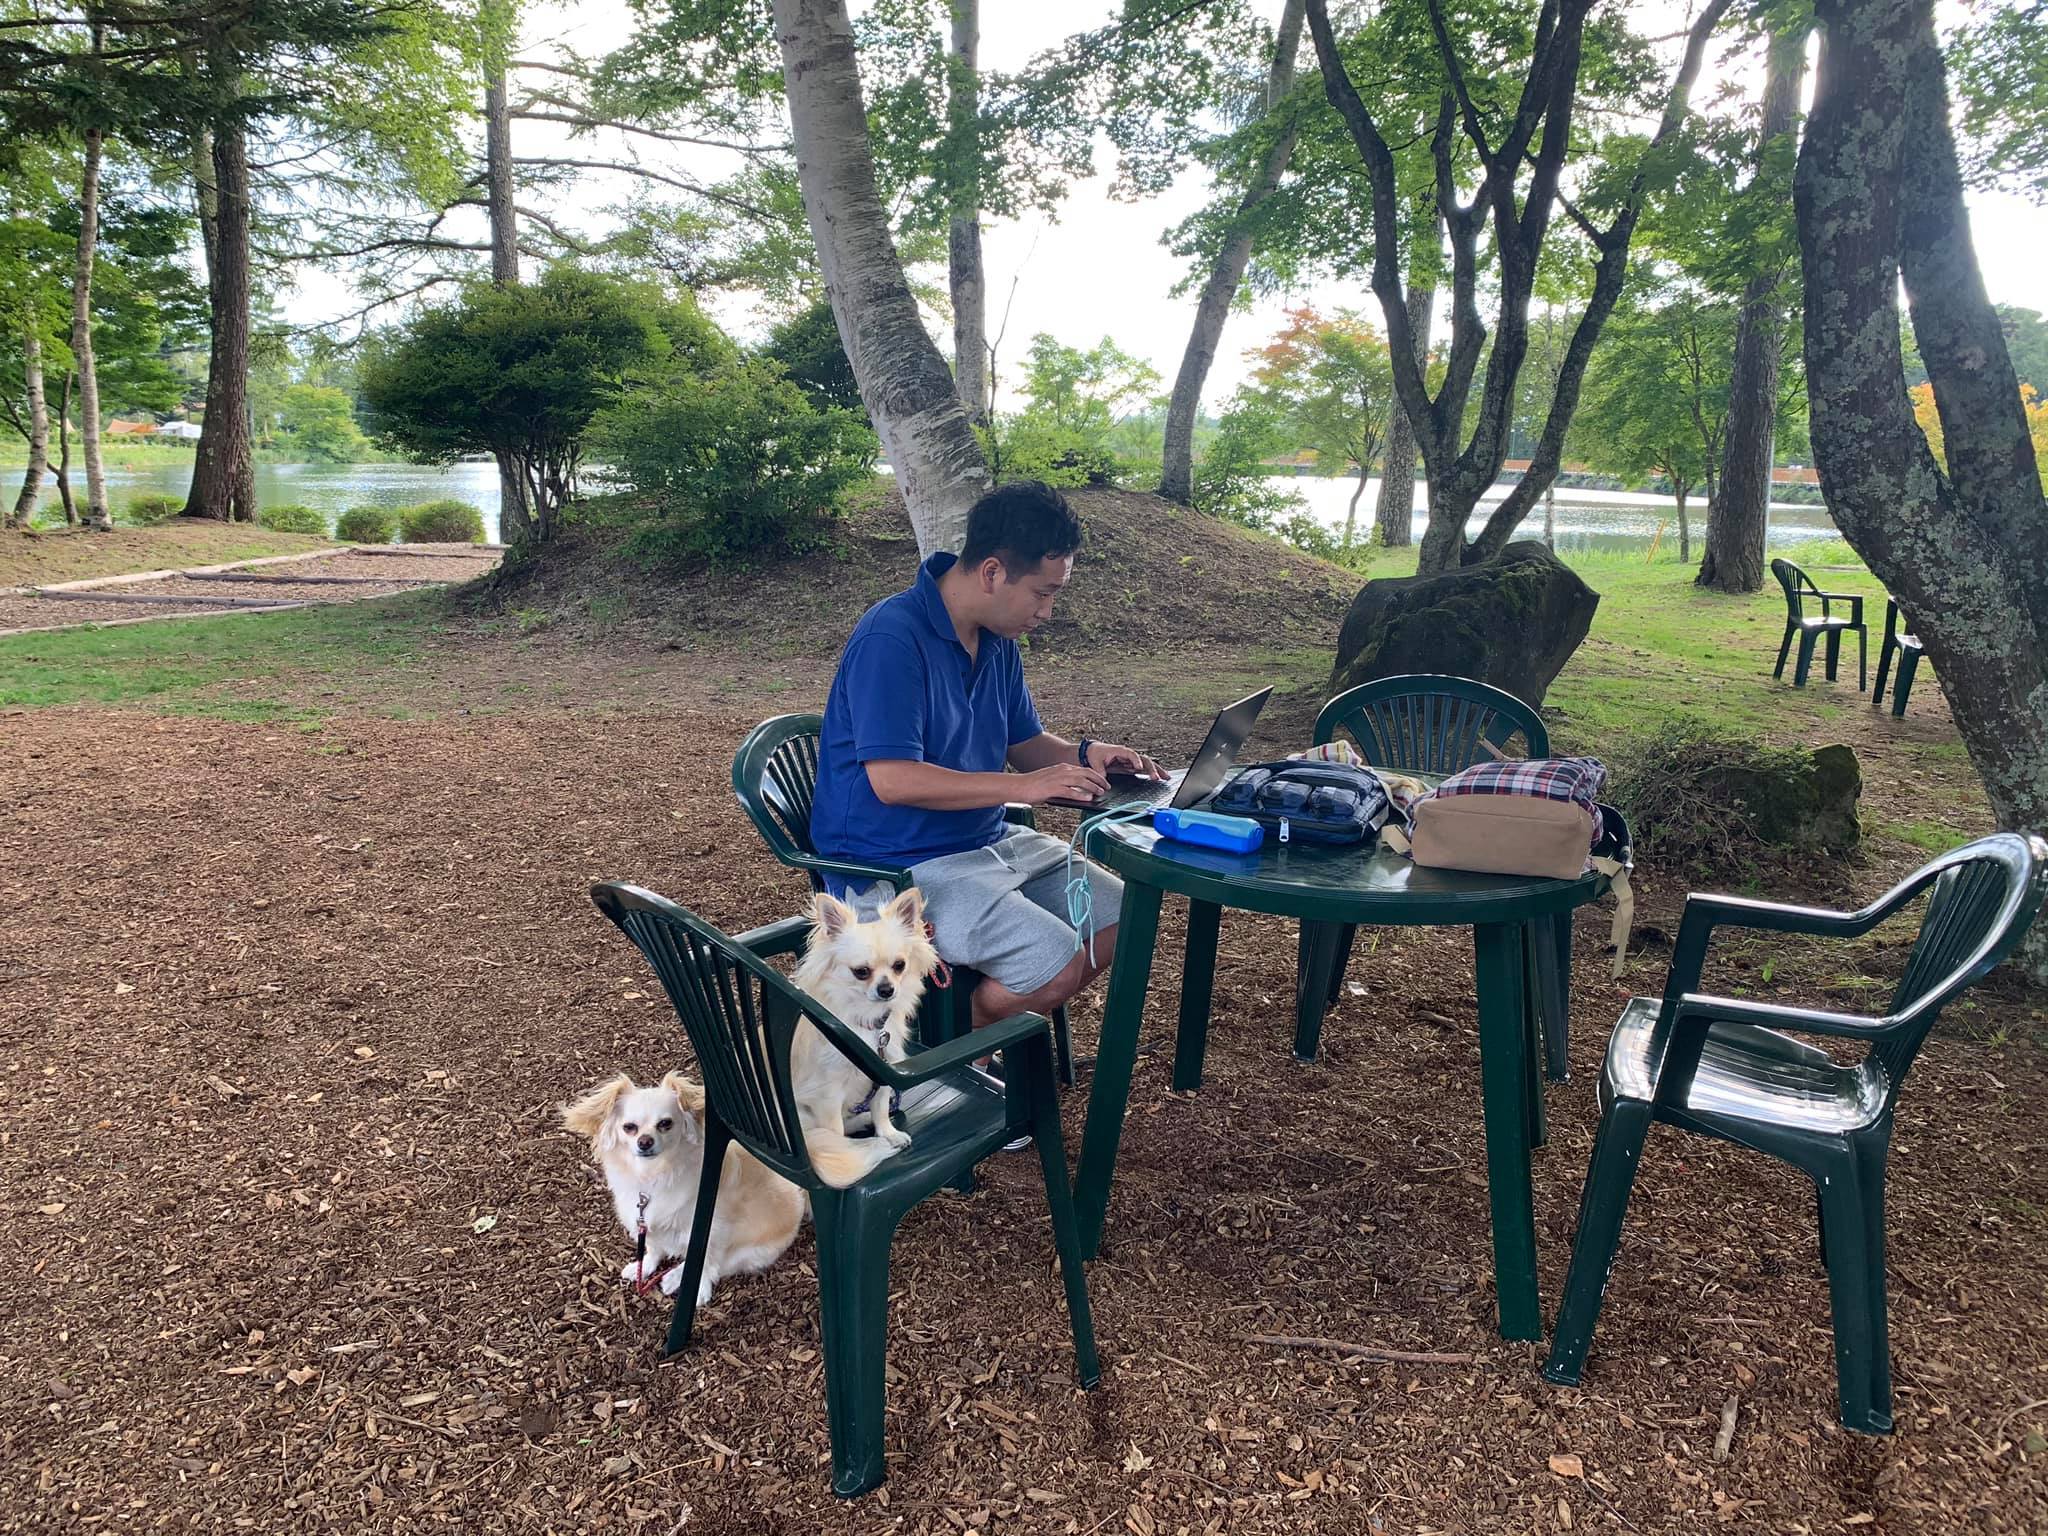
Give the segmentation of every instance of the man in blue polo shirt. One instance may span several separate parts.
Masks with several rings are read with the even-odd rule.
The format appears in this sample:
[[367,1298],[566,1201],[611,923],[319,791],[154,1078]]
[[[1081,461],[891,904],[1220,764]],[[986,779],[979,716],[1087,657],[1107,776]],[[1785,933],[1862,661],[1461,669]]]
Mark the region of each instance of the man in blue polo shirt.
[[[1111,960],[1122,887],[1115,877],[1089,864],[1090,932],[1078,935],[1067,919],[1067,843],[1004,821],[1007,802],[1090,801],[1106,791],[1109,772],[1164,776],[1153,759],[1128,747],[1088,740],[1068,741],[1043,729],[1022,671],[1018,638],[1047,621],[1083,538],[1080,524],[1057,489],[1024,481],[990,492],[971,509],[963,551],[927,558],[913,587],[877,604],[859,621],[842,655],[826,706],[811,832],[820,855],[908,868],[922,894],[941,958],[983,973],[971,1003],[976,1028],[1025,1010],[1048,1014],[1084,988]],[[835,893],[861,902],[871,893],[835,882]]]

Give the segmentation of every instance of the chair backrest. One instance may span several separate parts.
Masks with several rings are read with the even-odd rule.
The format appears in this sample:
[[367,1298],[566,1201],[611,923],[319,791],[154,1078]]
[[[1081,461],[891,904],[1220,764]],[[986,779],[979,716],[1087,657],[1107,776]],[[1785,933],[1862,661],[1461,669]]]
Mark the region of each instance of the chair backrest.
[[1771,570],[1783,589],[1788,607],[1788,616],[1795,622],[1804,618],[1804,599],[1809,593],[1817,600],[1821,595],[1817,586],[1802,568],[1782,557],[1771,560]]
[[[810,825],[817,780],[822,717],[815,714],[788,714],[765,720],[747,736],[735,756],[732,772],[733,788],[746,812],[773,854],[784,863],[792,863],[791,854],[815,855]],[[814,891],[825,889],[821,875],[807,870]]]
[[1536,711],[1515,696],[1475,680],[1450,675],[1410,674],[1382,678],[1350,689],[1326,703],[1315,722],[1314,744],[1330,743],[1340,729],[1350,735],[1368,764],[1397,771],[1446,775],[1509,753],[1504,750],[1518,732],[1524,740],[1526,758],[1548,757],[1550,751],[1547,732]]
[[823,1010],[776,970],[709,923],[658,895],[624,883],[605,883],[592,887],[593,902],[639,947],[657,973],[688,1034],[702,1073],[708,1108],[742,1145],[776,1172],[805,1188],[822,1188],[809,1160],[791,1087],[790,1046],[800,1018]]
[[2024,936],[2048,894],[2048,843],[2037,836],[2001,832],[1973,842],[1933,860],[1881,899],[1877,906],[1892,911],[1931,887],[1921,926],[1886,1018],[1904,1027],[1878,1044],[1874,1052],[1896,1088],[1944,1006],[2002,962]]

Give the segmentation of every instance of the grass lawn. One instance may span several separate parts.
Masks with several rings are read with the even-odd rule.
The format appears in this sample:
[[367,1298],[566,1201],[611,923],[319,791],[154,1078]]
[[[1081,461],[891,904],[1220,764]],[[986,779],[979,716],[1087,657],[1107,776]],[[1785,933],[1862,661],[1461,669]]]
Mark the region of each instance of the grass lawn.
[[143,571],[187,568],[333,547],[331,541],[306,535],[279,533],[248,524],[230,525],[207,520],[177,521],[150,528],[119,526],[101,534],[64,526],[29,534],[0,532],[0,588],[42,585]]

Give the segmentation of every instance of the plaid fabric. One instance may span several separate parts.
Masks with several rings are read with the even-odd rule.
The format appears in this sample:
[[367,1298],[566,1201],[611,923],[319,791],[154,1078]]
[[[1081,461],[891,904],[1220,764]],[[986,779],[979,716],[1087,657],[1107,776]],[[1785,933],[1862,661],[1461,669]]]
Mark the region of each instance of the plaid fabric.
[[1443,780],[1433,793],[1438,798],[1465,795],[1516,795],[1575,802],[1590,812],[1596,811],[1596,798],[1607,772],[1598,759],[1579,757],[1490,762],[1473,766]]

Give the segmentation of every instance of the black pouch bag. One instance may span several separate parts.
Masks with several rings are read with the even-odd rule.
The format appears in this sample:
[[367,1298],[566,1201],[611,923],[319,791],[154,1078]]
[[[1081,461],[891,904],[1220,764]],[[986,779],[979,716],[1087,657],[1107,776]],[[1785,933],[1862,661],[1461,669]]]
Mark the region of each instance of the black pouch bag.
[[1351,846],[1373,842],[1392,808],[1380,780],[1369,770],[1341,763],[1287,760],[1246,767],[1211,799],[1210,810],[1255,820],[1281,841]]

